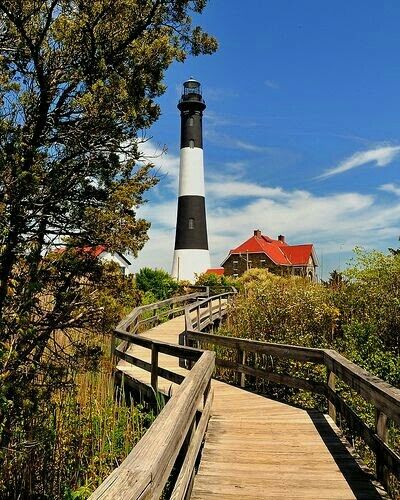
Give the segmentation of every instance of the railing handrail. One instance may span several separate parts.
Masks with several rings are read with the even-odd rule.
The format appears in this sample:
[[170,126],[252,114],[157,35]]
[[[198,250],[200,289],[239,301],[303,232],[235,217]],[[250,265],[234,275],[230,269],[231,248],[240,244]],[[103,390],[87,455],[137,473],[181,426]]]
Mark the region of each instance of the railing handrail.
[[[237,384],[241,387],[245,387],[245,376],[248,375],[291,387],[309,391],[325,396],[328,402],[328,413],[336,423],[336,412],[341,413],[353,432],[362,438],[376,455],[376,476],[387,489],[389,483],[387,474],[388,470],[400,478],[400,457],[387,445],[388,431],[388,418],[400,426],[400,389],[369,373],[334,350],[272,343],[222,335],[201,331],[213,324],[214,313],[211,303],[221,296],[215,296],[192,304],[185,309],[186,329],[184,343],[192,341],[198,348],[202,343],[226,347],[237,351],[236,360],[216,359],[216,365],[234,371],[237,375]],[[252,367],[246,364],[247,352],[269,355],[292,360],[323,365],[327,368],[327,383],[305,379]],[[370,428],[364,421],[348,404],[335,389],[337,377],[368,402],[374,404],[376,413],[374,429]],[[227,314],[227,307],[222,308],[220,303],[221,317]],[[191,315],[197,308],[197,319],[193,319]],[[206,309],[200,313],[200,309]]]
[[[333,350],[273,343],[219,335],[201,330],[212,329],[215,321],[220,321],[228,312],[228,302],[236,290],[209,297],[208,290],[181,296],[136,308],[115,328],[115,335],[123,341],[139,345],[152,350],[152,363],[141,361],[116,347],[115,354],[129,362],[139,362],[138,366],[151,372],[152,389],[157,390],[157,377],[161,376],[180,385],[148,431],[122,464],[107,478],[93,495],[92,499],[111,499],[117,493],[128,499],[155,498],[161,493],[183,442],[176,436],[177,432],[185,437],[199,407],[199,398],[196,406],[193,402],[203,390],[204,407],[195,441],[199,447],[205,431],[213,394],[209,390],[214,364],[236,371],[239,376],[238,384],[244,388],[246,375],[264,378],[273,382],[314,392],[328,398],[330,416],[336,421],[336,411],[340,412],[376,454],[378,479],[387,487],[386,470],[400,474],[400,458],[387,444],[387,417],[400,424],[400,390],[371,374]],[[165,306],[194,301],[184,307],[185,323],[184,342],[196,342],[196,347],[171,344],[137,335],[138,327],[133,331],[128,331],[132,324],[139,325],[138,319],[143,313],[153,310],[157,312]],[[246,352],[266,354],[287,359],[324,365],[327,370],[327,383],[312,381],[250,367],[246,363]],[[347,404],[335,390],[335,378],[340,379],[364,398],[375,405],[377,413],[375,430],[369,428],[363,421]],[[185,377],[158,367],[158,352],[189,360],[192,368]],[[237,349],[237,361],[216,359],[214,353],[199,348],[201,342]],[[180,473],[172,498],[183,498],[189,475],[194,472],[186,469]],[[164,440],[167,435],[169,440],[165,447],[157,446],[157,441]],[[198,377],[209,382],[199,386]],[[188,462],[193,468],[194,460],[193,455]],[[155,317],[165,316],[165,310]],[[153,317],[142,321],[151,321]]]
[[[117,357],[138,365],[151,372],[151,383],[153,390],[157,393],[157,377],[161,376],[180,384],[146,433],[129,454],[122,464],[109,475],[90,497],[93,499],[112,500],[116,498],[132,499],[159,498],[167,482],[178,455],[188,436],[191,444],[186,453],[186,465],[182,467],[172,495],[174,499],[184,499],[190,484],[190,479],[210,415],[213,392],[211,388],[211,380],[215,365],[215,356],[214,352],[164,342],[144,337],[137,334],[139,319],[143,313],[153,310],[158,311],[164,307],[206,297],[209,295],[208,287],[201,287],[201,291],[160,301],[156,303],[137,307],[126,316],[117,326],[114,331],[114,336],[122,340],[122,344],[112,350]],[[173,356],[194,361],[194,365],[185,377],[158,366],[158,353],[164,353]],[[125,343],[135,344],[151,350],[151,363],[140,360],[127,352]],[[131,324],[135,324],[135,331],[129,331]]]
[[384,410],[386,415],[392,419],[398,424],[400,424],[400,389],[395,387],[376,376],[371,374],[364,369],[349,360],[334,350],[324,349],[324,363],[326,367],[359,394],[367,401],[374,404],[379,410]]
[[[197,309],[218,300],[220,305],[222,304],[222,300],[225,298],[227,299],[237,293],[236,289],[234,287],[230,287],[231,289],[230,291],[224,292],[220,294],[209,297],[203,298],[200,300],[189,305],[185,308],[185,330],[193,329],[193,322],[191,317],[191,313]],[[221,310],[220,312],[226,312]]]
[[207,351],[202,353],[199,359],[162,410],[146,433],[118,468],[113,471],[92,495],[93,499],[107,499],[111,500],[117,497],[126,499],[159,498],[166,483],[179,452],[193,422],[200,402],[209,384],[214,368],[214,353]]
[[[189,314],[199,306],[204,306],[220,298],[232,295],[229,291],[225,293],[209,297],[202,301],[191,304],[185,308],[186,332],[193,335],[199,333],[205,341],[227,347],[239,347],[248,351],[268,354],[295,360],[323,364],[345,382],[349,382],[349,372],[354,378],[348,384],[364,397],[362,393],[369,390],[374,394],[368,398],[369,402],[378,404],[383,400],[393,408],[388,416],[400,424],[400,389],[371,374],[333,349],[307,347],[288,344],[283,344],[260,341],[244,338],[218,335],[210,333],[205,333],[193,327],[193,321]],[[359,386],[354,386],[357,381]],[[204,317],[209,316],[205,312]]]
[[208,287],[200,287],[204,290],[200,292],[194,292],[190,294],[181,295],[167,299],[162,300],[152,304],[148,304],[136,307],[126,316],[117,324],[116,330],[123,330],[127,328],[132,322],[144,312],[152,310],[160,309],[168,305],[175,304],[183,302],[201,297],[208,297]]

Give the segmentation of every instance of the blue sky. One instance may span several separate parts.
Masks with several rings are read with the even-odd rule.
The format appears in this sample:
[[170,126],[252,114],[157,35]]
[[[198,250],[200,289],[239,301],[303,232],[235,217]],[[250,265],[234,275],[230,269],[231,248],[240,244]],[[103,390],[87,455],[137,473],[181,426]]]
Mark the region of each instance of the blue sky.
[[[342,268],[356,245],[384,250],[397,245],[400,228],[400,2],[396,0],[338,0],[334,2],[282,0],[212,0],[197,22],[217,37],[221,46],[215,55],[188,59],[182,64],[175,63],[166,74],[167,91],[159,101],[163,115],[147,134],[152,138],[143,146],[144,153],[153,156],[161,177],[160,184],[148,195],[149,203],[139,211],[152,222],[149,241],[134,264],[135,270],[144,265],[170,270],[173,252],[179,160],[179,113],[176,107],[183,81],[192,75],[201,82],[207,106],[204,123],[204,143],[209,239],[212,263],[218,266],[229,250],[249,237],[256,228],[273,237],[283,233],[290,244],[314,242],[325,277],[333,268]],[[168,153],[157,157],[165,145]]]

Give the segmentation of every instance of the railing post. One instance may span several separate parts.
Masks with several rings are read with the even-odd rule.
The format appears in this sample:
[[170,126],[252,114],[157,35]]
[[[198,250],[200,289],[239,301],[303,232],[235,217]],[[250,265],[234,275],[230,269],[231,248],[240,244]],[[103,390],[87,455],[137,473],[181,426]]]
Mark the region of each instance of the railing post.
[[[375,427],[376,433],[381,440],[386,443],[388,436],[387,415],[381,411],[377,407],[375,410]],[[387,490],[388,476],[387,470],[384,464],[381,456],[378,451],[376,454],[376,477]]]
[[157,345],[153,343],[151,349],[151,385],[155,393],[159,392],[158,391],[158,347]]
[[210,379],[205,389],[203,396],[203,409],[206,404],[207,400],[211,387],[211,379]]
[[222,299],[220,295],[219,297],[219,319],[223,318],[222,317]]
[[[334,392],[336,392],[335,388],[336,382],[336,375],[330,370],[328,370],[327,377],[327,384],[330,389]],[[329,415],[336,424],[337,417],[335,404],[330,401],[328,396],[328,413]]]
[[197,308],[196,313],[197,311],[197,330],[200,330],[200,305],[198,305]]
[[[246,361],[246,353],[243,349],[237,348],[237,364],[240,364],[245,365]],[[241,372],[238,370],[236,374],[236,382],[239,387],[244,388],[245,386],[245,373]]]
[[209,321],[212,326],[212,300],[210,300],[209,303]]

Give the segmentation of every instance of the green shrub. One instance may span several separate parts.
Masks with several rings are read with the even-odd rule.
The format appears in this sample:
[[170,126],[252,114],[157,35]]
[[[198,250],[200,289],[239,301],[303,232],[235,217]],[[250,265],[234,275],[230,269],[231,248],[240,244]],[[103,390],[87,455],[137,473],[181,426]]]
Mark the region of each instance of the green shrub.
[[136,285],[138,289],[145,293],[150,291],[157,300],[163,300],[169,298],[175,294],[179,287],[179,284],[165,271],[161,269],[153,269],[145,267],[141,269],[136,275]]

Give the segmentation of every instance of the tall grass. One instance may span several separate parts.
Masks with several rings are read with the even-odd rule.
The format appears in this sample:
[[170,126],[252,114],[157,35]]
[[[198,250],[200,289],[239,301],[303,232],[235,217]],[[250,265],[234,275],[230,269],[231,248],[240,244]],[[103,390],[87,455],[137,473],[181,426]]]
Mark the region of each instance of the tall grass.
[[84,373],[71,372],[67,374],[65,383],[53,395],[50,401],[43,400],[39,408],[35,408],[28,422],[21,422],[20,427],[15,428],[13,443],[5,450],[1,450],[2,467],[0,481],[0,499],[86,499],[90,494],[112,470],[120,464],[135,444],[143,435],[154,419],[153,413],[142,406],[135,404],[123,390],[115,387],[110,362],[105,354],[98,370]]

